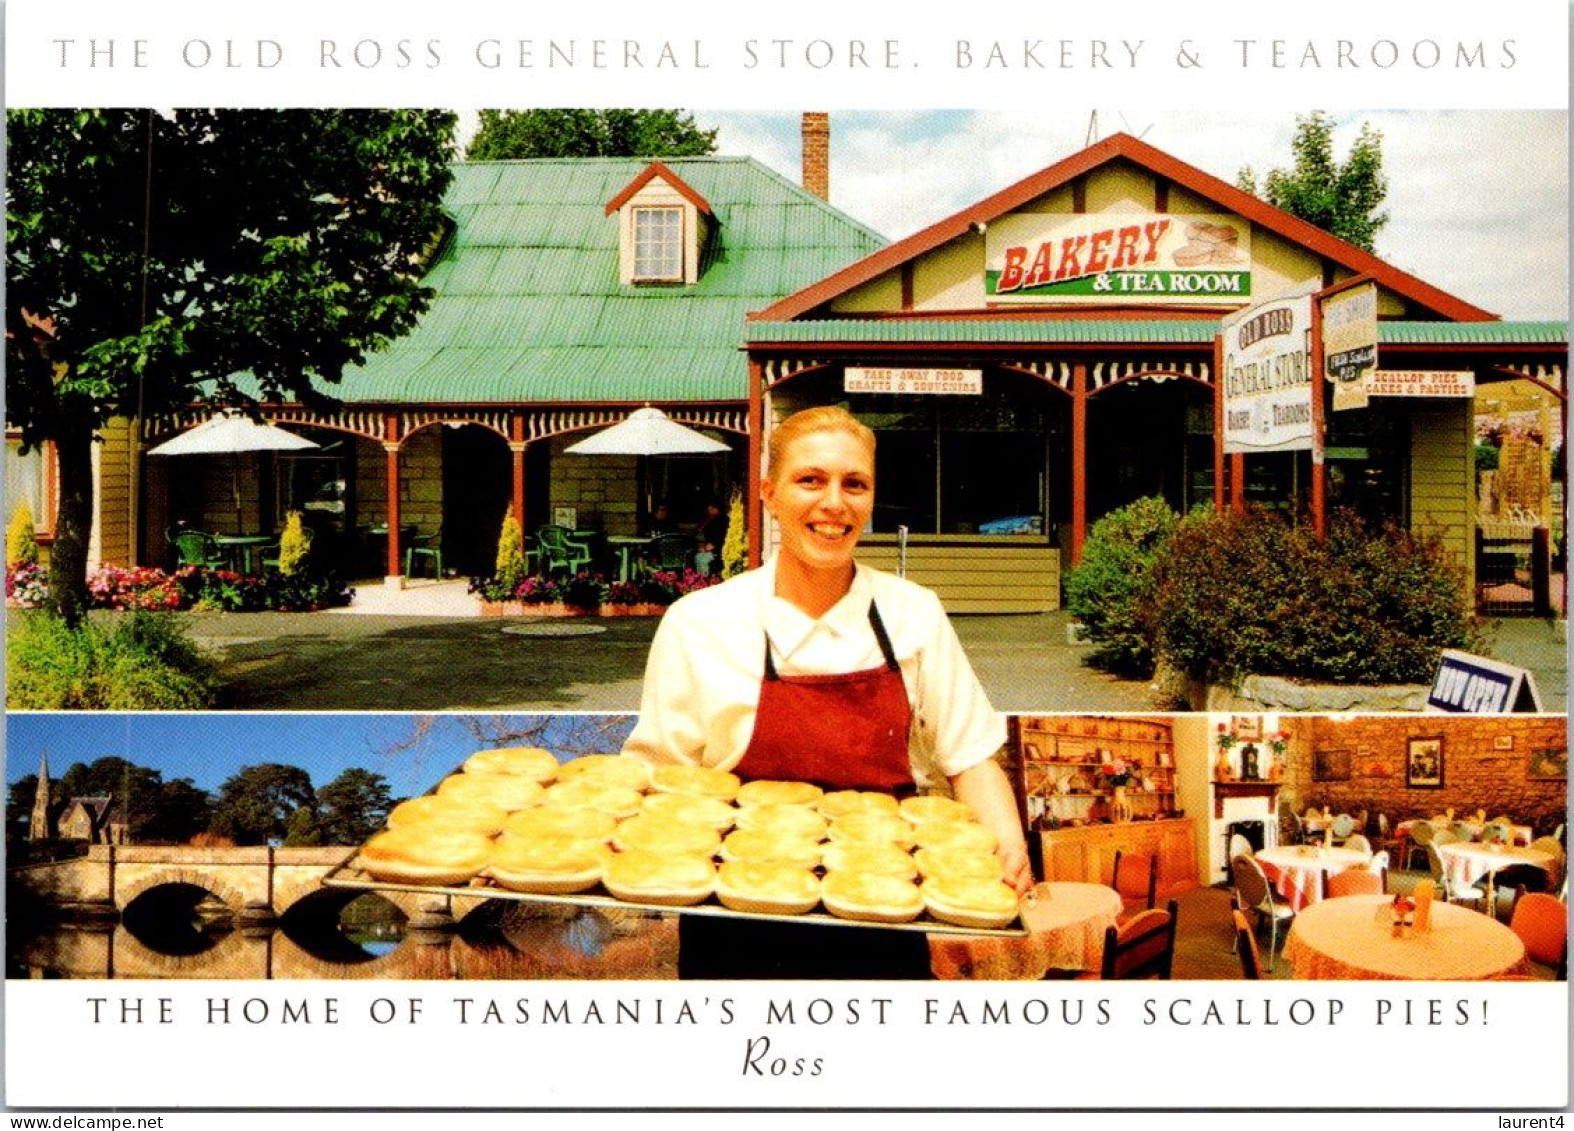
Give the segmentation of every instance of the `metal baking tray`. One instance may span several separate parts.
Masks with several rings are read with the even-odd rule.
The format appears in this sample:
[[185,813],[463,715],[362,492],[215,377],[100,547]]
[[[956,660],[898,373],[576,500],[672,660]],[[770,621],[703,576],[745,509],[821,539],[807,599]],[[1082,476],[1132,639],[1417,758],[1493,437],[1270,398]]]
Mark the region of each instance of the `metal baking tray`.
[[790,923],[812,923],[845,927],[915,931],[931,934],[1003,938],[1023,938],[1029,933],[1019,919],[1011,926],[1003,928],[974,928],[945,923],[923,912],[911,922],[895,924],[843,919],[822,910],[793,915],[775,915],[736,911],[723,906],[713,897],[693,906],[676,906],[619,899],[599,889],[573,894],[542,894],[519,892],[499,886],[484,878],[478,878],[466,886],[456,887],[393,883],[375,880],[356,866],[358,849],[326,875],[322,881],[326,886],[371,891],[398,891],[546,904],[556,904],[603,909],[632,910]]

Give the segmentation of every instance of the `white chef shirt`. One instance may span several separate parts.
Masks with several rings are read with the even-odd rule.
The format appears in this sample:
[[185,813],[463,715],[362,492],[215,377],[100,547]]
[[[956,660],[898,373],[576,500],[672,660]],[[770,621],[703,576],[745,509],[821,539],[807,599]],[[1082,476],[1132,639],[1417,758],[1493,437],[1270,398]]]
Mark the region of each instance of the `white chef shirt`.
[[992,756],[1006,742],[1005,721],[991,707],[936,596],[927,589],[890,574],[857,564],[850,591],[817,621],[775,594],[775,558],[760,568],[683,597],[669,608],[658,628],[647,661],[639,720],[623,751],[657,764],[674,762],[730,769],[740,761],[751,739],[763,675],[767,633],[779,675],[842,674],[884,666],[885,661],[867,617],[871,599],[877,607],[901,670],[913,716],[908,745],[914,778],[921,788],[934,786]]

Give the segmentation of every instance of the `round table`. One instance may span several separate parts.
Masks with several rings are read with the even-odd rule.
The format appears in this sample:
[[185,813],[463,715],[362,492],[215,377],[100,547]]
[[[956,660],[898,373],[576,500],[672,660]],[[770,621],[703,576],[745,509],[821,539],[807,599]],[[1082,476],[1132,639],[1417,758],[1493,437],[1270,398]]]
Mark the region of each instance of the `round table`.
[[1254,855],[1275,888],[1293,910],[1297,911],[1321,899],[1321,874],[1325,871],[1332,874],[1364,866],[1371,860],[1369,854],[1356,849],[1326,848],[1310,845],[1265,848]]
[[618,581],[623,582],[630,580],[632,573],[632,552],[652,545],[655,539],[651,537],[642,536],[608,535],[605,540],[608,546],[618,553]]
[[1295,978],[1322,980],[1486,980],[1527,973],[1525,946],[1511,929],[1486,915],[1438,900],[1432,903],[1430,931],[1393,938],[1390,896],[1347,896],[1320,901],[1296,916],[1283,950]]
[[1483,877],[1488,878],[1487,902],[1488,908],[1495,908],[1495,875],[1499,870],[1512,865],[1526,865],[1550,872],[1557,858],[1551,853],[1542,850],[1472,842],[1452,842],[1436,847],[1450,886],[1472,886]]
[[1036,885],[1021,901],[1021,917],[1030,934],[1022,937],[946,936],[934,935],[930,937],[931,967],[937,979],[1032,980],[1042,978],[1050,969],[1095,970],[1101,962],[1105,930],[1114,924],[1123,905],[1119,893],[1106,885],[1076,882],[1049,882]]

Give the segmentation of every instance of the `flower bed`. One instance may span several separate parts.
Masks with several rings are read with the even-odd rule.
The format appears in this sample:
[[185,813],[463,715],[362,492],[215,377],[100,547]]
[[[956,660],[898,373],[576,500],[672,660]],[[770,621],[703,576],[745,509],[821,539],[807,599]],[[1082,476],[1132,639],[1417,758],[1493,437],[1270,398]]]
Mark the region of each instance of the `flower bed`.
[[471,580],[469,590],[480,597],[484,616],[660,616],[673,601],[686,594],[718,583],[719,579],[690,570],[680,571],[656,571],[636,581],[607,582],[602,575],[583,571],[571,576],[529,576],[511,588],[492,578]]
[[[332,576],[271,574],[260,576],[190,565],[171,573],[152,567],[103,566],[87,579],[89,607],[99,609],[157,611],[212,610],[236,612],[275,611],[310,611],[349,604],[354,591]],[[48,572],[38,565],[19,563],[6,569],[6,593],[8,604],[25,608],[41,607],[48,599]]]

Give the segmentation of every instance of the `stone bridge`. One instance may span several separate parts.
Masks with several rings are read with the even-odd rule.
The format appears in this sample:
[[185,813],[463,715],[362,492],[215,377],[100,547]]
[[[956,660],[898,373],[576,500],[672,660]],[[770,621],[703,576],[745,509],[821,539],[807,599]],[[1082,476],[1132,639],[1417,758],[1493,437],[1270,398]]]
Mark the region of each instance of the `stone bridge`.
[[[280,917],[301,901],[315,897],[346,903],[360,893],[355,889],[323,888],[322,879],[356,850],[346,847],[235,847],[213,848],[107,845],[93,845],[85,858],[13,868],[9,877],[25,891],[62,910],[124,912],[134,901],[160,888],[200,888],[220,900],[236,918],[269,919]],[[423,895],[418,893],[386,891],[381,893],[409,917],[426,910],[444,910],[457,921],[485,899]]]

